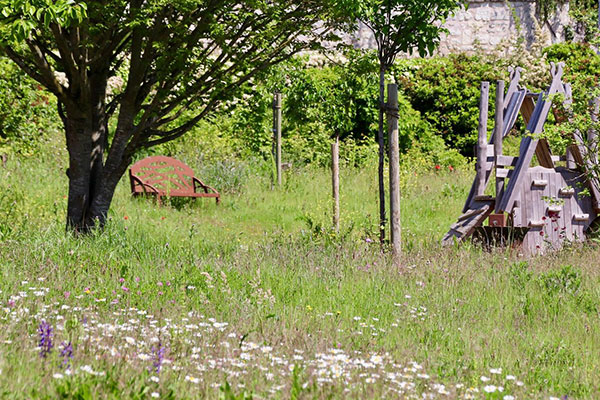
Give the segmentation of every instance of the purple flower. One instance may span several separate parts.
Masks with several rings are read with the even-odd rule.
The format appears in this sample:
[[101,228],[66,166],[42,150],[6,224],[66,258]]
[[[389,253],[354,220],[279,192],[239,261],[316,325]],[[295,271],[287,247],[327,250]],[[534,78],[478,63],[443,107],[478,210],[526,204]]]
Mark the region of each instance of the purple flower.
[[52,340],[53,334],[53,330],[51,326],[44,319],[39,326],[38,330],[39,338],[40,357],[46,358],[52,350],[53,346]]
[[70,342],[62,342],[61,347],[62,345],[62,349],[60,354],[63,359],[62,365],[67,368],[70,367],[70,363],[73,356],[73,350],[72,343]]
[[373,240],[367,237],[365,240],[366,243],[371,243],[372,241]]
[[153,367],[157,374],[159,374],[161,369],[162,364],[164,359],[166,348],[162,346],[162,342],[158,342],[158,345],[153,347],[152,351],[154,356],[153,361]]

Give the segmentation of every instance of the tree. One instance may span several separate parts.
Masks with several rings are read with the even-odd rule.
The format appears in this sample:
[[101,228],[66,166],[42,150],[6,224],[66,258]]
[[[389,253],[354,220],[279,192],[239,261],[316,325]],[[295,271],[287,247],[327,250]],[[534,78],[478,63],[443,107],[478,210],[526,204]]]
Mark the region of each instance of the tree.
[[371,0],[356,1],[346,0],[344,7],[353,10],[355,18],[368,27],[373,34],[378,47],[377,52],[379,63],[380,87],[379,101],[380,105],[379,116],[379,127],[377,140],[379,147],[379,166],[378,170],[379,184],[380,232],[380,241],[383,242],[385,238],[386,212],[385,203],[384,172],[385,148],[384,138],[385,86],[385,75],[400,53],[413,53],[415,49],[422,56],[432,53],[439,43],[441,33],[445,32],[442,22],[465,1],[461,0]]
[[[234,96],[239,88],[249,84],[263,71],[303,49],[315,47],[318,39],[326,37],[334,25],[329,1],[315,0],[130,0],[0,0],[0,50],[29,75],[56,96],[59,114],[64,126],[69,157],[67,226],[83,233],[96,224],[104,225],[116,186],[138,150],[179,138],[219,106]],[[108,80],[122,81],[122,85],[111,87]]]

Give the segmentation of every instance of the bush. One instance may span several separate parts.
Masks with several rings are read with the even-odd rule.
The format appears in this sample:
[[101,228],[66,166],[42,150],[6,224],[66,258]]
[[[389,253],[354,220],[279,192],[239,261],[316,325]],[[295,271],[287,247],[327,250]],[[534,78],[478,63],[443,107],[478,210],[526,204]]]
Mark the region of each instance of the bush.
[[[420,112],[431,126],[432,131],[442,138],[447,146],[458,150],[464,156],[474,156],[473,147],[477,141],[477,132],[479,112],[480,85],[481,81],[493,82],[504,77],[505,73],[492,63],[481,57],[459,54],[445,57],[437,57],[426,59],[418,59],[402,60],[395,65],[392,71],[405,95],[414,109]],[[495,97],[495,91],[490,89],[490,104],[494,105]],[[491,128],[494,114],[490,112],[489,123]]]
[[29,156],[34,154],[40,150],[39,144],[49,137],[50,130],[58,130],[62,126],[56,111],[56,101],[54,96],[42,90],[42,88],[29,78],[9,59],[0,56],[0,154],[17,154]]

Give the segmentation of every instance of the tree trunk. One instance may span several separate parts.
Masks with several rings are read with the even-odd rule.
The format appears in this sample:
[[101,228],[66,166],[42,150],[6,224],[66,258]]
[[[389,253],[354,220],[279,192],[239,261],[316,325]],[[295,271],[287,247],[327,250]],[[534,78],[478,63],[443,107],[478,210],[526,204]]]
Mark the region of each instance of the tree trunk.
[[379,195],[379,206],[380,216],[379,235],[380,243],[384,243],[386,235],[385,234],[385,228],[387,223],[386,214],[386,205],[384,174],[385,151],[384,130],[384,115],[385,93],[385,66],[380,66],[380,82],[379,105],[379,127],[378,131],[379,159],[378,165]]
[[69,180],[69,189],[67,215],[67,228],[80,233],[85,233],[95,226],[101,227],[105,224],[107,215],[118,181],[126,170],[126,165],[120,156],[119,163],[113,163],[109,166],[104,166],[104,155],[106,139],[106,112],[105,107],[106,79],[101,75],[88,79],[89,90],[83,91],[89,95],[78,98],[78,108],[66,108],[62,116],[65,128],[67,147],[69,155],[69,168],[67,172]]

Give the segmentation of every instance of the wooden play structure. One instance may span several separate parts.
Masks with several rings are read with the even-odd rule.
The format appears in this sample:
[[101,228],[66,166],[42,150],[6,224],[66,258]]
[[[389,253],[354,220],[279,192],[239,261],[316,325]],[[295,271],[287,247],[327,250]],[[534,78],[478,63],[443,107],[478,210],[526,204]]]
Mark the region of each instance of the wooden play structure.
[[194,176],[194,172],[190,167],[178,160],[164,156],[154,156],[143,159],[132,165],[129,172],[132,195],[136,196],[143,195],[148,195],[155,196],[160,204],[162,197],[185,197],[196,198],[207,197],[216,199],[217,205],[220,201],[220,194],[213,188],[204,184],[201,180]]
[[[482,82],[476,168],[477,173],[462,214],[443,239],[445,246],[471,238],[490,244],[521,246],[520,252],[526,255],[534,255],[561,248],[565,243],[585,240],[587,233],[600,212],[599,204],[600,194],[597,183],[586,175],[598,158],[589,154],[580,132],[573,135],[573,145],[569,146],[565,156],[552,155],[547,139],[539,138],[552,107],[552,97],[561,93],[564,97],[567,110],[572,101],[571,86],[562,81],[564,63],[551,65],[552,84],[544,93],[533,93],[519,85],[521,69],[511,69],[509,86],[505,94],[504,81],[498,81],[496,96],[496,116],[494,130],[488,142],[487,133],[489,82]],[[527,125],[527,134],[522,138],[518,157],[503,156],[503,139],[510,133],[520,112]],[[487,195],[486,189],[493,175],[495,178],[495,196]],[[588,139],[594,142],[596,133],[588,132]],[[556,120],[569,117],[556,114]],[[535,156],[539,165],[531,166]]]

